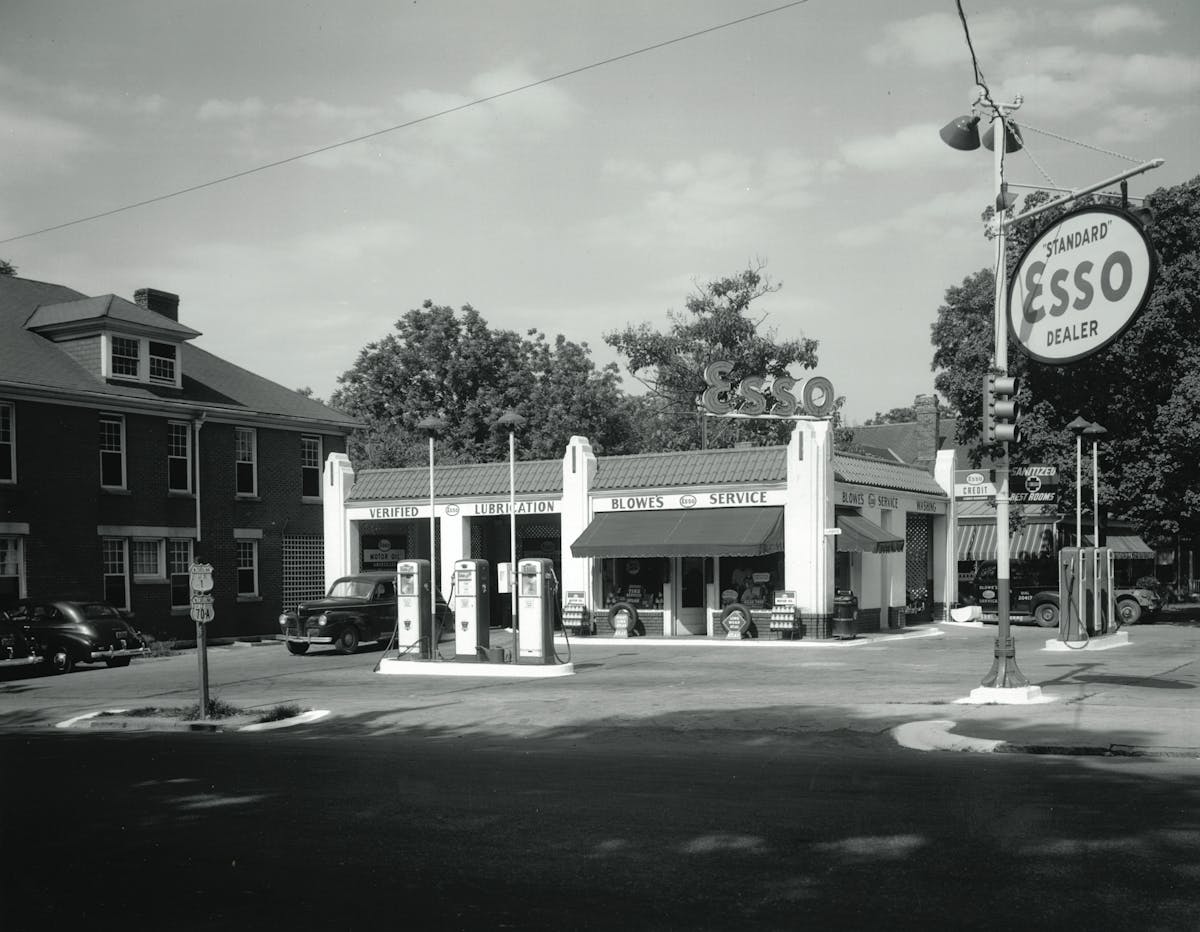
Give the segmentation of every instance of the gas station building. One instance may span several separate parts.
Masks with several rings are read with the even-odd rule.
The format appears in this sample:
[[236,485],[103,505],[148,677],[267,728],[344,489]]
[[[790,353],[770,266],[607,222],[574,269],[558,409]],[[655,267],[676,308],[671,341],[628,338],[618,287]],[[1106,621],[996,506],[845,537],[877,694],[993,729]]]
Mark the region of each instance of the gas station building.
[[[729,604],[742,604],[752,617],[751,637],[832,637],[835,594],[856,598],[858,632],[903,627],[905,615],[938,619],[954,598],[956,561],[953,506],[953,450],[939,451],[932,472],[893,460],[835,452],[828,419],[798,419],[788,445],[619,456],[595,456],[587,437],[572,437],[561,459],[515,462],[510,486],[510,463],[363,470],[356,474],[346,454],[331,454],[325,463],[324,532],[326,585],[344,574],[394,567],[402,559],[432,559],[434,579],[449,602],[455,562],[472,558],[488,562],[492,625],[510,626],[510,597],[499,592],[498,565],[510,561],[510,497],[516,510],[516,559],[545,558],[552,562],[562,599],[583,607],[592,634],[611,635],[616,606],[632,614],[636,633],[654,637],[727,637],[722,615]],[[769,622],[775,603],[795,605],[795,631],[773,629]]]

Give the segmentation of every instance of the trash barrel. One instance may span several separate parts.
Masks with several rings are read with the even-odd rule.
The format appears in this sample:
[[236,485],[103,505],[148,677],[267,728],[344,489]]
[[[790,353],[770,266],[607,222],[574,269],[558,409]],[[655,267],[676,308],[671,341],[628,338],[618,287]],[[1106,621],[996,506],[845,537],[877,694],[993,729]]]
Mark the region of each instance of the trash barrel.
[[836,590],[834,601],[834,624],[833,637],[844,639],[853,639],[856,635],[857,608],[858,604],[857,598],[851,590]]

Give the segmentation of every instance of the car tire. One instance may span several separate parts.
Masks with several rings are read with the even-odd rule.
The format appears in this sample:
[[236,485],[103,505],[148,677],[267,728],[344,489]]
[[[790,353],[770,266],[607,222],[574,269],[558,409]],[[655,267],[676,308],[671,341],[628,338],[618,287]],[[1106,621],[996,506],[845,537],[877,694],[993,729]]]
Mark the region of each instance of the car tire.
[[1059,606],[1046,602],[1035,606],[1033,613],[1036,624],[1041,627],[1046,628],[1054,628],[1059,626],[1060,614]]
[[1123,625],[1134,625],[1141,621],[1143,616],[1143,611],[1141,605],[1134,599],[1120,599],[1117,604],[1117,612]]
[[130,666],[131,658],[127,656],[125,657],[120,657],[107,659],[106,662],[107,667],[112,668],[118,668]]
[[352,654],[357,650],[359,642],[359,637],[357,629],[352,625],[347,625],[339,634],[335,645],[338,652],[342,654]]
[[307,643],[289,642],[291,641],[285,643],[289,652],[290,653],[298,656],[306,654],[309,649],[310,645]]
[[47,657],[50,669],[55,675],[59,675],[71,673],[75,667],[75,658],[67,647],[61,647],[53,650]]

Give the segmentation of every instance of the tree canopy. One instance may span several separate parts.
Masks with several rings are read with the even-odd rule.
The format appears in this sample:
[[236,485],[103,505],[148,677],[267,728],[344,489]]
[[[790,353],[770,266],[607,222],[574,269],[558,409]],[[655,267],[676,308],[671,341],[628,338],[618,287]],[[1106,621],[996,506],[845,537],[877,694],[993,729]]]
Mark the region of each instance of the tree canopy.
[[370,467],[415,465],[427,461],[428,436],[418,425],[427,418],[437,418],[446,425],[437,432],[437,458],[442,462],[484,462],[507,458],[508,431],[496,428],[495,422],[509,409],[527,419],[516,446],[522,459],[560,458],[572,434],[586,434],[599,451],[623,452],[630,432],[616,364],[597,369],[585,344],[575,344],[560,335],[552,342],[535,329],[522,336],[513,331],[491,329],[478,311],[466,304],[459,311],[428,301],[396,322],[394,332],[362,349],[353,367],[340,377],[330,404],[364,421],[364,427],[350,439],[350,454],[355,461]]
[[[1152,212],[1147,231],[1160,259],[1158,276],[1145,310],[1118,340],[1100,352],[1065,367],[1039,363],[1010,347],[1008,371],[1021,379],[1022,429],[1025,439],[1012,451],[1014,462],[1058,465],[1063,476],[1074,477],[1076,441],[1066,425],[1079,415],[1106,428],[1100,447],[1100,504],[1116,516],[1135,520],[1151,542],[1164,542],[1177,533],[1196,534],[1200,529],[1200,484],[1193,464],[1200,437],[1196,414],[1200,393],[1200,177],[1175,187],[1156,190],[1145,202]],[[935,386],[965,416],[958,419],[958,441],[976,465],[996,451],[981,445],[982,378],[991,365],[994,272],[985,268],[949,289],[933,327]],[[1059,216],[1082,205],[1082,200],[1013,227],[1007,261],[1010,272],[1026,245]],[[1060,485],[1060,501],[1065,511],[1074,510],[1073,480]],[[1025,202],[1028,208],[1050,197],[1041,191]]]
[[752,302],[781,287],[772,284],[760,268],[751,267],[736,274],[709,281],[685,299],[685,312],[669,311],[667,332],[659,332],[646,323],[604,334],[605,341],[625,358],[628,371],[648,389],[645,395],[634,403],[639,415],[639,442],[645,450],[684,450],[712,446],[731,446],[736,440],[753,438],[759,442],[785,442],[793,424],[787,421],[738,419],[722,421],[717,429],[708,429],[706,420],[699,410],[697,398],[705,390],[704,371],[712,361],[732,362],[731,383],[755,374],[766,377],[787,376],[792,365],[811,370],[817,366],[818,341],[807,338],[778,341],[775,328],[764,327],[765,316],[753,317]]

